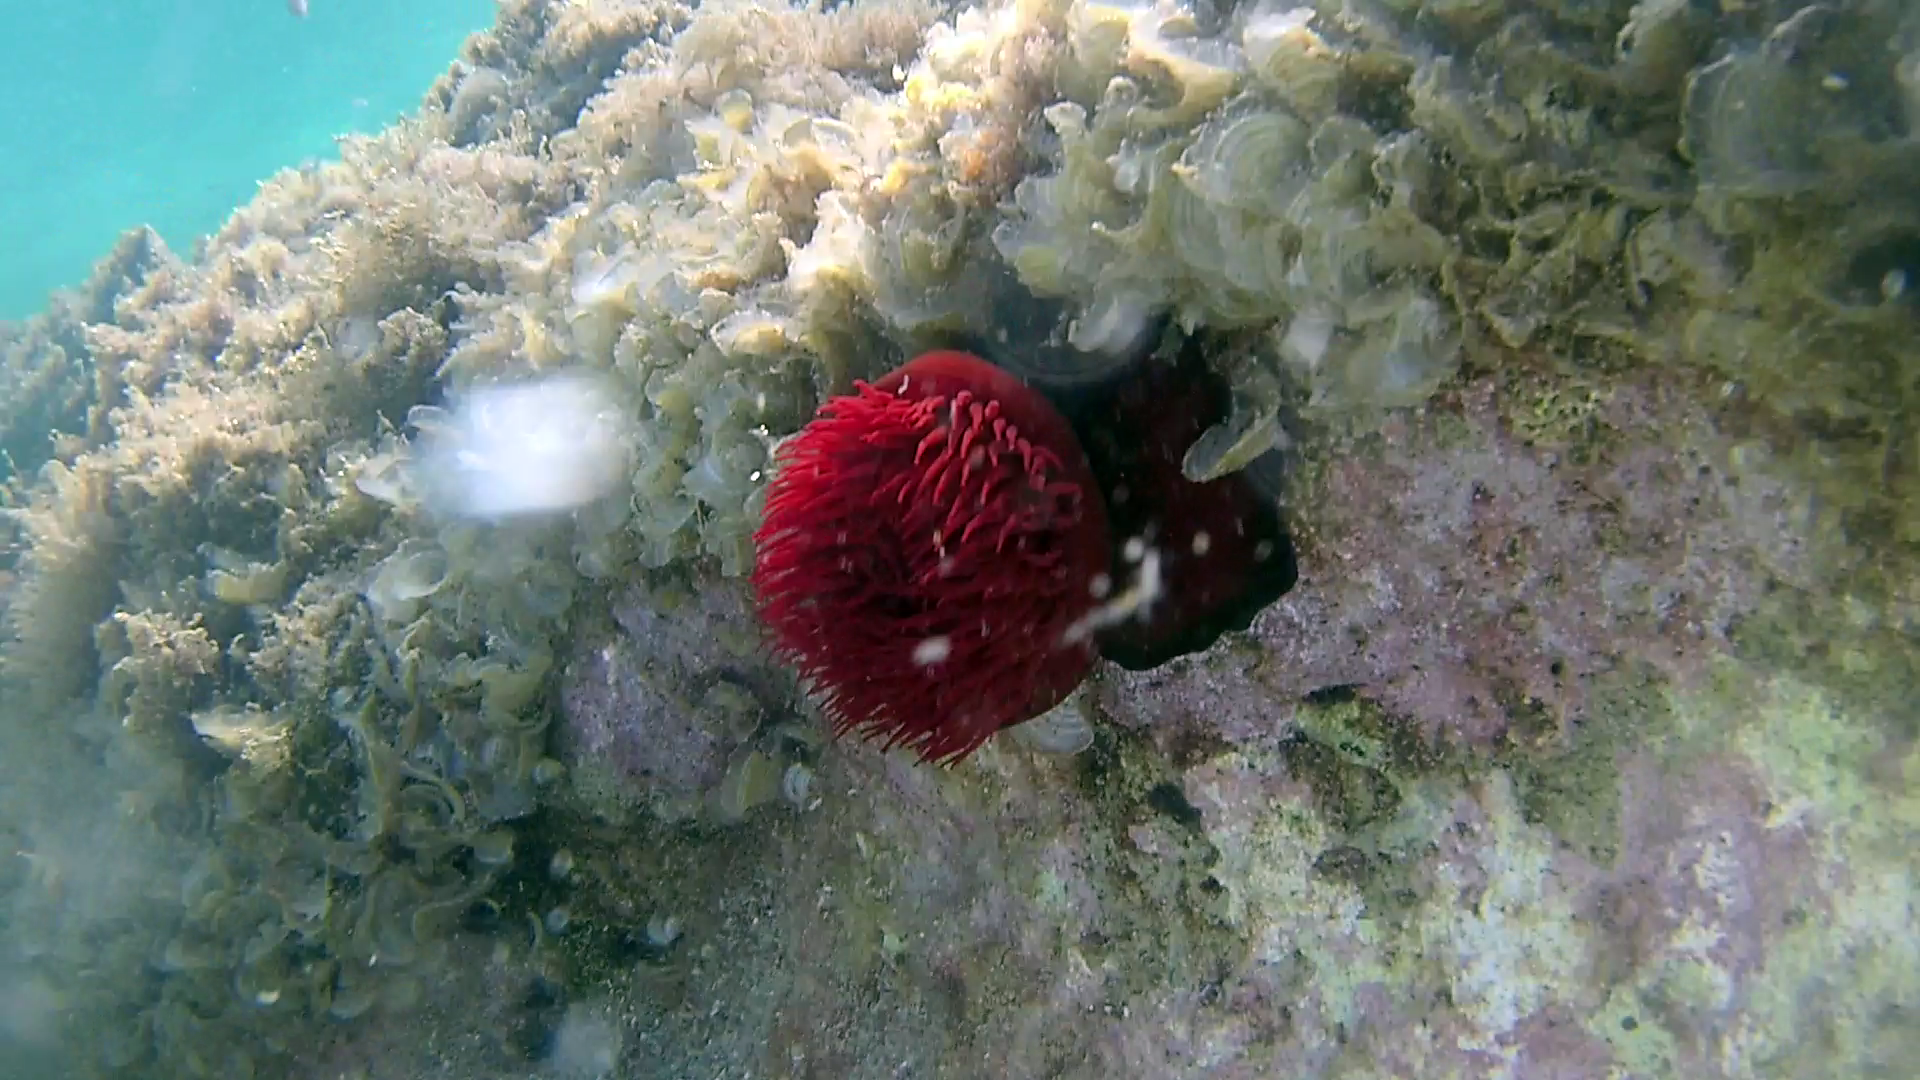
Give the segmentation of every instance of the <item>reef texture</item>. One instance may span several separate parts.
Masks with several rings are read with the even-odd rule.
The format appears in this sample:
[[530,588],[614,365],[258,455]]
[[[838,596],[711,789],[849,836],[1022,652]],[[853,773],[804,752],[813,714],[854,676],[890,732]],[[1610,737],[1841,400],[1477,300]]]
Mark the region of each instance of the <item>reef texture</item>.
[[[25,1077],[747,1076],[784,1077],[1888,1077],[1920,1058],[1920,729],[1910,695],[1920,676],[1920,195],[1920,9],[1894,0],[1701,4],[1672,0],[1319,0],[1296,8],[1026,0],[955,11],[899,0],[810,8],[509,0],[413,117],[326,164],[277,176],[189,261],[139,230],[44,316],[0,330],[0,842],[0,1056]],[[1003,737],[951,770],[825,739],[817,708],[758,643],[743,585],[772,451],[827,397],[942,340],[1013,344],[1000,359],[1045,383],[1088,381],[1164,319],[1158,363],[1194,341],[1234,390],[1234,413],[1187,455],[1190,476],[1220,476],[1279,448],[1301,583],[1242,633],[1149,672],[1100,669],[1072,702],[1096,733],[1078,756],[1045,756]],[[447,518],[417,488],[415,462],[452,396],[500,379],[588,371],[629,419],[632,484],[565,517],[492,523]]]

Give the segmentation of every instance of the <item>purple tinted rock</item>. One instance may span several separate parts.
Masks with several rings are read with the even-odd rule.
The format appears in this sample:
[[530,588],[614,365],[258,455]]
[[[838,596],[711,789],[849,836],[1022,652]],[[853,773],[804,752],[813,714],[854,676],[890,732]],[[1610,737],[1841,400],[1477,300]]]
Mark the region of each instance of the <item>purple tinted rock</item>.
[[1517,1075],[1534,1080],[1588,1080],[1609,1075],[1609,1070],[1615,1063],[1610,1047],[1586,1028],[1572,1010],[1557,1005],[1544,1008],[1528,1016],[1501,1041],[1515,1049],[1514,1067]]
[[1728,452],[1707,411],[1681,392],[1659,387],[1653,377],[1619,386],[1594,414],[1612,435],[1586,458],[1529,444],[1510,429],[1494,379],[1463,386],[1457,409],[1396,415],[1376,439],[1329,457],[1302,483],[1296,516],[1311,526],[1301,545],[1299,586],[1257,619],[1249,635],[1257,649],[1220,648],[1155,671],[1116,674],[1107,697],[1108,712],[1121,723],[1160,731],[1194,729],[1240,743],[1284,731],[1294,702],[1315,691],[1351,686],[1428,733],[1481,742],[1503,733],[1515,705],[1544,710],[1564,724],[1583,715],[1590,679],[1635,663],[1677,679],[1691,677],[1700,659],[1724,648],[1729,624],[1753,605],[1768,574],[1796,573],[1796,550],[1776,521],[1779,500],[1734,501],[1716,461]]
[[712,578],[692,586],[639,584],[618,597],[612,607],[612,625],[599,632],[580,635],[563,677],[558,742],[577,789],[596,810],[614,814],[621,805],[645,806],[670,817],[689,817],[725,775],[730,757],[772,712],[792,702],[791,681],[762,654],[746,585],[739,580]]
[[[644,962],[595,984],[623,1004],[630,1073],[705,1076],[1255,1080],[1368,1076],[1539,1079],[1900,1075],[1920,994],[1920,952],[1912,933],[1913,755],[1810,685],[1733,655],[1728,626],[1761,603],[1759,580],[1807,581],[1813,550],[1793,533],[1792,500],[1758,482],[1729,491],[1709,464],[1724,454],[1703,414],[1657,388],[1625,386],[1602,409],[1613,432],[1577,462],[1525,444],[1483,385],[1318,469],[1302,586],[1244,635],[1160,671],[1099,677],[1091,708],[1104,737],[1082,758],[1049,758],[1002,738],[951,770],[848,742],[821,754],[809,811],[755,818],[721,838],[657,828],[614,830],[618,868],[577,893],[576,918],[671,910],[687,922],[668,994]],[[718,581],[679,605],[643,588],[617,604],[619,632],[576,653],[564,694],[575,769],[604,757],[652,801],[688,800],[716,780],[737,737],[679,704],[716,669],[751,686],[769,670],[712,640],[748,618],[742,592]],[[1344,711],[1382,716],[1433,743],[1409,758],[1303,754]],[[1370,817],[1345,814],[1327,784],[1363,772],[1391,794]],[[1493,737],[1528,710],[1561,722],[1537,748]],[[1892,782],[1872,788],[1863,764],[1878,759]],[[1352,685],[1366,701],[1309,692]]]
[[[1827,918],[1825,895],[1832,885],[1804,825],[1777,817],[1757,776],[1725,763],[1710,763],[1678,777],[1659,768],[1648,755],[1637,755],[1623,767],[1623,857],[1594,896],[1596,918],[1624,964],[1645,971],[1669,998],[1665,1005],[1684,1028],[1708,1039],[1729,1030],[1751,1004],[1754,980],[1783,936],[1807,920]],[[1711,1076],[1710,1048],[1704,1046],[1682,1046],[1691,1073]]]

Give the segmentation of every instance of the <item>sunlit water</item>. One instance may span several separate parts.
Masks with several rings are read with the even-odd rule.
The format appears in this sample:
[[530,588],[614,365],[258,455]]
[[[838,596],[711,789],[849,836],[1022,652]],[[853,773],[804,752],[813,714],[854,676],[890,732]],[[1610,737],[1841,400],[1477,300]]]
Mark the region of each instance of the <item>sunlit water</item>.
[[21,1],[0,12],[0,237],[0,318],[21,318],[42,306],[50,289],[79,283],[121,230],[145,222],[181,251],[212,230],[273,170],[331,156],[335,134],[376,130],[417,105],[421,92],[443,71],[466,35],[491,23],[494,5],[488,0],[325,0],[299,20],[278,0],[77,0],[68,4]]

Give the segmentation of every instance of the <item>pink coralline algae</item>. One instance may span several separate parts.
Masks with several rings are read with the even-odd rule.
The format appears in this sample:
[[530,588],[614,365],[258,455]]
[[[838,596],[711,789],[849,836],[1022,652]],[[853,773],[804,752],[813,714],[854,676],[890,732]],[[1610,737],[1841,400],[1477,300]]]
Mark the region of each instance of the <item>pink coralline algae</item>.
[[[620,867],[571,897],[578,924],[616,928],[663,907],[686,915],[688,942],[668,977],[642,962],[594,983],[627,1004],[628,1054],[673,1075],[1225,1080],[1393,1075],[1563,1079],[1809,1076],[1839,1060],[1860,1075],[1916,1049],[1901,1018],[1915,1000],[1911,860],[1911,802],[1897,783],[1903,753],[1811,681],[1741,659],[1742,623],[1765,609],[1766,581],[1807,582],[1819,551],[1764,482],[1727,483],[1709,418],[1657,387],[1624,385],[1593,413],[1612,434],[1582,451],[1531,446],[1485,382],[1301,472],[1314,503],[1299,590],[1205,652],[1149,672],[1096,671],[1087,703],[1101,735],[1080,757],[1052,758],[996,737],[951,771],[860,743],[840,743],[818,759],[817,803],[694,844],[636,814],[613,853],[581,861]],[[746,686],[768,708],[797,708],[790,684],[726,629],[752,625],[744,588],[702,580],[696,590],[653,585],[615,602],[616,629],[585,637],[563,681],[563,743],[576,774],[600,762],[656,809],[701,797],[740,739],[722,709],[689,704],[701,686]],[[1897,778],[1871,787],[1867,766]]]
[[634,586],[614,600],[612,626],[581,635],[562,682],[559,739],[562,758],[584,783],[576,783],[597,810],[647,807],[671,817],[695,816],[701,802],[725,777],[730,757],[793,695],[792,681],[763,652],[752,620],[750,599],[743,583],[701,579],[695,586],[679,583]]
[[1774,528],[1771,506],[1749,508],[1745,519],[1728,512],[1729,490],[1708,416],[1675,389],[1624,383],[1594,407],[1593,420],[1621,432],[1619,440],[1588,461],[1566,450],[1533,447],[1506,425],[1497,386],[1489,380],[1461,388],[1458,412],[1395,415],[1371,445],[1327,462],[1302,498],[1313,507],[1314,541],[1303,545],[1301,585],[1258,617],[1250,633],[1258,651],[1248,661],[1182,661],[1162,670],[1120,676],[1111,687],[1115,718],[1164,733],[1188,725],[1238,742],[1271,734],[1284,726],[1291,704],[1316,691],[1348,686],[1431,734],[1483,742],[1504,734],[1516,710],[1546,713],[1556,728],[1578,720],[1589,706],[1589,681],[1640,664],[1658,675],[1689,679],[1704,659],[1726,648],[1729,629],[1757,600],[1768,577],[1795,573],[1791,551],[1755,551],[1748,536]]

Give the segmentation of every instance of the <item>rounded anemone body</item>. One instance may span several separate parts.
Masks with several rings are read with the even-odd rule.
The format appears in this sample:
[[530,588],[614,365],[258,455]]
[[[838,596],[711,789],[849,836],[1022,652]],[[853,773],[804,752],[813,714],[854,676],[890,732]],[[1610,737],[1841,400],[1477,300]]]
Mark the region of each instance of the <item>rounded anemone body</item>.
[[[1243,471],[1203,483],[1184,478],[1181,461],[1203,432],[1230,415],[1230,392],[1198,352],[1189,351],[1175,364],[1148,363],[1126,379],[1081,401],[1083,444],[1109,500],[1110,525],[1121,553],[1136,542],[1155,554],[1158,593],[1128,618],[1099,630],[1101,656],[1129,670],[1151,670],[1180,656],[1209,649],[1223,633],[1246,630],[1258,613],[1294,587],[1297,577],[1294,549],[1275,495],[1261,490]],[[1132,572],[1119,555],[1121,580]]]
[[1083,452],[1067,423],[1045,400],[1014,377],[969,354],[940,351],[924,355],[879,381],[831,401],[780,451],[756,545],[755,591],[776,648],[815,685],[837,729],[911,748],[928,761],[952,762],[1003,729],[1057,705],[1086,675],[1096,659],[1092,644],[1068,632],[1090,607],[1109,566],[1106,512]]

